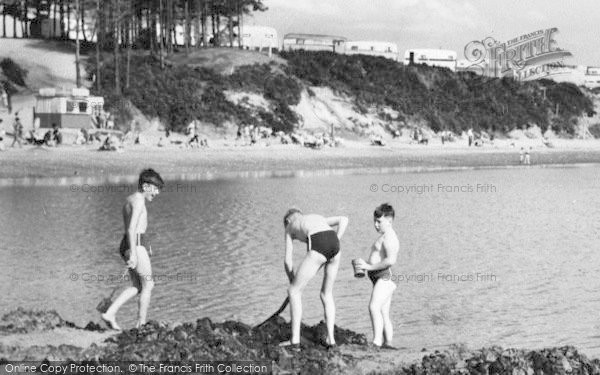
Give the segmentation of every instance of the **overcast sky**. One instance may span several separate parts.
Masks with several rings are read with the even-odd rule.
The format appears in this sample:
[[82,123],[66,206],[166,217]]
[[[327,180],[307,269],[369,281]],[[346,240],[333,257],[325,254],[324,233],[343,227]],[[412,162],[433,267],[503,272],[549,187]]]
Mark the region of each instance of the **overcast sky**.
[[470,41],[483,39],[490,36],[502,42],[541,29],[557,27],[559,31],[555,38],[558,47],[570,51],[574,56],[563,61],[568,64],[591,65],[600,66],[600,0],[580,0],[569,2],[558,0],[357,0],[262,0],[269,10],[245,19],[246,24],[270,26],[277,30],[281,41],[284,34],[292,32],[341,35],[353,40],[379,40],[397,43],[401,54],[408,48],[439,48],[455,50],[462,59],[464,47]]

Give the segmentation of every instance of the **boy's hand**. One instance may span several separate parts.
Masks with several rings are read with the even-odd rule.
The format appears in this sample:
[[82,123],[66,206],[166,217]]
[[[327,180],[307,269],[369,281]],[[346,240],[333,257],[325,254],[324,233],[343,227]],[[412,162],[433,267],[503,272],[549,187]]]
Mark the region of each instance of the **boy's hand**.
[[366,270],[368,270],[369,265],[366,261],[361,258],[360,258],[356,260],[356,265],[360,268]]

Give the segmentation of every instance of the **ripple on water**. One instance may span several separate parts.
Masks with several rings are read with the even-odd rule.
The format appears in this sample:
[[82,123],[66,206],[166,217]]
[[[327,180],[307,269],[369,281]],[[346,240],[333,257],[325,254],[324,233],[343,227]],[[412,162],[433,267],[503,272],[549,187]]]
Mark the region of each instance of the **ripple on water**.
[[[150,315],[153,319],[186,321],[208,316],[218,321],[235,316],[248,323],[259,323],[277,309],[285,297],[287,284],[282,265],[283,256],[282,215],[291,205],[328,215],[346,214],[351,221],[342,243],[342,261],[335,289],[338,324],[370,334],[367,306],[372,287],[370,281],[353,278],[349,259],[366,256],[376,234],[372,226],[373,207],[387,200],[398,210],[395,225],[402,249],[394,274],[414,277],[399,279],[391,310],[400,347],[440,347],[463,341],[473,346],[499,343],[508,346],[546,346],[568,342],[586,349],[600,351],[595,335],[597,321],[600,260],[596,255],[597,239],[593,218],[600,216],[596,189],[599,166],[583,168],[492,169],[391,174],[362,174],[308,173],[306,178],[238,179],[207,178],[201,181],[168,181],[187,185],[187,191],[166,191],[148,206],[150,221],[148,231],[153,233],[153,272],[159,279],[153,293]],[[70,274],[120,275],[125,267],[116,251],[123,229],[120,210],[127,192],[115,190],[99,194],[70,192],[67,179],[63,184],[2,185],[0,192],[1,277],[3,300],[7,305],[40,308],[40,300],[66,318],[82,324],[96,318],[95,305],[116,286],[116,282],[70,280]],[[497,193],[455,193],[390,194],[369,192],[369,185],[374,184],[463,186],[483,183],[496,185]],[[322,272],[308,285],[303,298],[306,321],[311,324],[323,318],[319,292]],[[126,326],[134,323],[137,306],[131,302],[120,313],[120,321]],[[297,243],[294,261],[298,265],[306,248]],[[115,179],[115,184],[135,184],[135,180]],[[477,280],[477,273],[496,277],[491,280]]]

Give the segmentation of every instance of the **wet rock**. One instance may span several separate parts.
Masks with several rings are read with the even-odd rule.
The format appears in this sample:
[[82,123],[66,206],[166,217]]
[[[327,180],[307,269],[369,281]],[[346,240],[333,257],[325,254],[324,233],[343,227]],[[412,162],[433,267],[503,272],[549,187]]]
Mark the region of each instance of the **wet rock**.
[[455,368],[455,363],[447,354],[441,353],[436,351],[436,353],[423,357],[421,365],[426,373],[435,374],[452,374]]
[[75,327],[74,323],[63,320],[56,311],[52,310],[48,311],[38,311],[26,310],[19,307],[18,309],[4,314],[0,320],[0,333],[10,334],[11,333],[24,333],[36,331],[49,330],[59,327]]
[[84,330],[90,331],[103,332],[107,329],[103,328],[100,324],[93,322],[90,321],[84,328]]
[[209,318],[201,318],[203,319],[198,319],[196,323],[196,330],[200,333],[208,334],[212,333],[213,328],[213,324]]
[[[299,352],[277,346],[280,342],[289,339],[291,325],[280,317],[275,317],[260,327],[253,329],[247,325],[236,321],[213,323],[209,318],[199,319],[196,323],[168,324],[152,321],[139,329],[132,329],[119,333],[100,346],[93,345],[84,350],[70,345],[50,346],[12,347],[0,344],[0,359],[41,361],[48,360],[71,360],[78,363],[90,361],[96,364],[123,360],[146,361],[204,361],[227,360],[270,361],[276,374],[345,374],[361,364],[357,359],[338,350],[327,351],[321,344],[326,336],[326,328],[323,322],[313,326],[302,325],[302,339],[303,349]],[[384,373],[412,375],[447,374],[492,374],[513,375],[556,374],[560,375],[577,374],[600,375],[600,360],[590,360],[570,346],[530,351],[494,347],[471,351],[459,344],[445,351],[425,355],[420,362],[402,366]],[[32,312],[21,309],[5,315],[0,322],[0,332],[29,332],[50,327],[65,326],[69,324],[54,312]],[[365,335],[335,327],[336,342],[341,345],[351,344],[359,347],[367,343]],[[85,329],[93,330],[98,326],[90,322]],[[370,358],[377,357],[377,352]]]
[[230,334],[235,335],[247,336],[250,334],[251,328],[251,327],[247,325],[240,322],[234,321],[227,321],[223,323],[222,322],[222,326],[225,331]]

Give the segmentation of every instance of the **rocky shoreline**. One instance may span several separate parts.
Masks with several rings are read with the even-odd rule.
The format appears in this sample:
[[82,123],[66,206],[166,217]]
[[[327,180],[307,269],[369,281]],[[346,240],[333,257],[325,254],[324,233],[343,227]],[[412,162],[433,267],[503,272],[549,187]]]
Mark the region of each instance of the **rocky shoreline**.
[[[31,311],[20,309],[5,314],[0,321],[0,364],[12,361],[29,361],[41,363],[45,361],[60,361],[98,365],[118,361],[154,362],[163,361],[177,362],[208,361],[251,361],[271,363],[274,374],[504,374],[600,374],[600,360],[588,358],[570,346],[538,350],[508,349],[494,347],[472,350],[457,346],[443,352],[423,353],[421,360],[410,363],[398,361],[398,354],[391,350],[376,350],[367,346],[367,336],[336,327],[336,336],[339,346],[328,350],[322,344],[326,334],[325,323],[302,327],[302,350],[297,352],[286,348],[278,347],[278,343],[289,339],[289,323],[280,317],[273,317],[257,329],[240,322],[231,321],[216,323],[207,318],[199,319],[195,322],[177,323],[150,322],[140,329],[132,329],[118,333],[107,331],[92,321],[86,327],[78,327],[62,318],[54,311]],[[61,330],[70,330],[69,335],[97,335],[98,342],[80,346],[52,341],[44,343],[36,342],[36,335],[41,333],[59,338]],[[19,344],[9,339],[18,336],[29,338]]]

